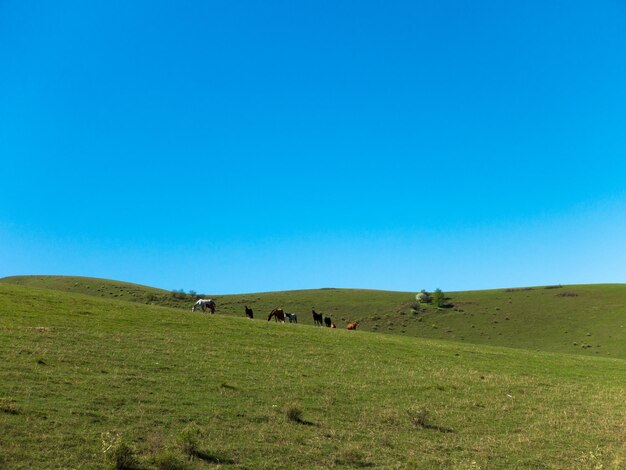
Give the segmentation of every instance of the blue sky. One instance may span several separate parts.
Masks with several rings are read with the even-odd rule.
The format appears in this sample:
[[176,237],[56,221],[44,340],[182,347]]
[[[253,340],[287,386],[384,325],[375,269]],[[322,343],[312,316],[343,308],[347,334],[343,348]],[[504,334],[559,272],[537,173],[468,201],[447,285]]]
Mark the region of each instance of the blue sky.
[[67,274],[109,278],[161,287],[217,294],[322,287],[355,287],[413,291],[429,289],[459,290],[562,283],[626,282],[626,5],[621,1],[519,2],[477,1],[220,1],[56,1],[3,0],[0,7],[0,274]]

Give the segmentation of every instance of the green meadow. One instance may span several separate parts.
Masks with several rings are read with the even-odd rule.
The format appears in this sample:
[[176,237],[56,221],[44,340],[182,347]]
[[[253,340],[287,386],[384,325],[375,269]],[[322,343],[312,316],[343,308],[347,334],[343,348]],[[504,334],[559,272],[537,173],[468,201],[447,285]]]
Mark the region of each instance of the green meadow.
[[[0,285],[0,468],[273,468],[626,469],[626,344],[623,326],[626,321],[626,285],[578,286],[448,293],[448,308],[414,304],[415,293],[337,289],[217,296],[218,314],[191,313],[192,296],[100,279],[64,277],[5,278]],[[266,322],[268,312],[278,305],[299,315],[298,325]],[[339,329],[312,327],[311,307],[332,317]],[[346,331],[345,321],[362,321],[358,331]],[[254,308],[255,320],[244,319],[244,304]]]
[[[313,325],[311,313],[312,307],[330,317],[341,329],[349,321],[360,321],[360,329],[367,331],[480,344],[595,356],[626,358],[626,284],[606,285],[544,286],[521,288],[446,293],[448,308],[437,309],[428,304],[416,304],[414,293],[351,289],[326,289],[229,295],[203,294],[217,300],[218,314],[244,317],[244,305],[254,309],[256,319],[266,319],[272,308],[281,307],[286,311],[297,313],[299,324]],[[195,300],[195,296],[133,284],[99,279],[64,276],[23,276],[0,279],[0,282],[50,289],[93,296],[190,310]]]

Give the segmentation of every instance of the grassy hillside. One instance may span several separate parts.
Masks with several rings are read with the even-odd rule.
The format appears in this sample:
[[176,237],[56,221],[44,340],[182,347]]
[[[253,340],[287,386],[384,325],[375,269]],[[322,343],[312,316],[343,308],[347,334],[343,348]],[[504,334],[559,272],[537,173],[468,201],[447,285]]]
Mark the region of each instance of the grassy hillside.
[[310,312],[312,306],[330,316],[342,327],[348,321],[360,320],[362,330],[472,343],[524,348],[547,351],[626,358],[626,285],[590,285],[553,288],[544,287],[448,293],[449,308],[437,309],[430,305],[415,305],[413,293],[339,289],[328,289],[309,291],[297,291],[223,297],[217,300],[221,312],[243,315],[243,305],[248,304],[257,311],[266,312],[278,304],[301,315],[307,323],[312,324]]
[[[557,286],[448,293],[450,307],[438,310],[429,305],[420,305],[418,314],[413,312],[415,293],[410,293],[348,289],[326,289],[223,296],[210,296],[217,299],[219,313],[244,317],[244,305],[252,306],[258,319],[266,317],[270,310],[278,306],[297,313],[301,324],[312,324],[311,307],[331,317],[340,328],[348,321],[360,320],[362,330],[427,338],[452,340],[461,342],[598,356],[626,358],[626,285],[605,285]],[[4,278],[0,281],[35,287],[43,287],[98,296],[190,309],[193,297],[137,285],[89,278],[41,276]]]
[[78,293],[97,297],[113,299],[179,308],[187,308],[193,303],[195,296],[173,291],[168,291],[151,287],[130,283],[104,279],[74,276],[53,276],[44,275],[40,276],[14,276],[1,278],[0,282],[15,284],[29,287],[53,289],[65,292]]
[[102,468],[110,464],[109,456],[132,454],[143,468],[379,468],[522,469],[623,468],[626,463],[626,361],[619,359],[555,354],[332,329],[197,314],[181,310],[0,282],[0,468]]

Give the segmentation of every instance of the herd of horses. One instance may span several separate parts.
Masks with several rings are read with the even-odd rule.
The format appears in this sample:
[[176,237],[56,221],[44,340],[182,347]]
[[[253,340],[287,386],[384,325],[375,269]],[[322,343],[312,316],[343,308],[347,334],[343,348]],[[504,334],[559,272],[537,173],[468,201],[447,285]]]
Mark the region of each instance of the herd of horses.
[[[267,319],[269,322],[273,317],[276,322],[285,323],[287,319],[291,323],[298,323],[297,314],[286,312],[281,308],[275,308],[270,313]],[[313,307],[312,311],[313,321],[315,326],[333,328],[337,328],[335,323],[329,317],[317,312]],[[195,302],[192,308],[193,313],[199,308],[204,312],[209,311],[213,314],[215,313],[216,307],[215,301],[211,299],[200,299]],[[245,314],[247,318],[252,319],[254,318],[254,313],[252,309],[246,305],[245,308]],[[356,330],[360,322],[350,322],[345,326],[349,330]]]

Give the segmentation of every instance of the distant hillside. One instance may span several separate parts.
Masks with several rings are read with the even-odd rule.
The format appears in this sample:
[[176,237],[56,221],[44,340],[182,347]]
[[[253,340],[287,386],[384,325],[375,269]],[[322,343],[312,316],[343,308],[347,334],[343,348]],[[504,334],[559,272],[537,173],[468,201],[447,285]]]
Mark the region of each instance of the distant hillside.
[[[549,353],[308,326],[185,312],[177,309],[2,282],[0,286],[0,468],[114,468],[114,457],[127,459],[125,468],[244,469],[360,468],[489,469],[623,469],[626,462],[625,360]],[[275,299],[326,299],[329,307],[341,302],[358,307],[361,300],[370,298],[375,306],[397,295],[356,291],[315,291],[304,293],[266,294]]]
[[[481,344],[588,355],[626,358],[626,284],[599,285],[551,286],[447,293],[447,308],[437,309],[428,304],[416,304],[414,293],[351,289],[325,289],[229,295],[210,295],[217,301],[218,313],[243,317],[245,304],[253,308],[256,319],[266,319],[271,309],[279,306],[290,312],[296,312],[301,324],[313,324],[311,314],[312,307],[330,317],[341,328],[349,321],[361,321],[359,328],[368,331]],[[138,285],[99,279],[50,276],[27,276],[0,279],[0,281],[35,287],[39,287],[189,310],[196,297]]]
[[108,298],[178,308],[185,308],[193,303],[194,296],[174,291],[168,291],[156,288],[125,282],[96,278],[73,276],[13,276],[0,278],[0,282],[8,283],[30,287],[51,289],[65,292],[76,293],[104,298]]

